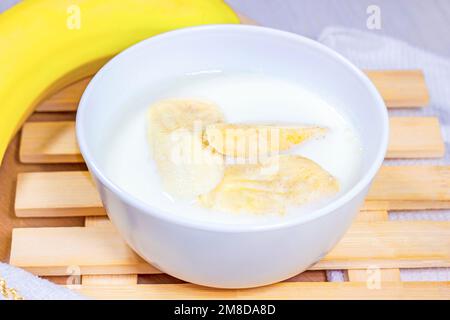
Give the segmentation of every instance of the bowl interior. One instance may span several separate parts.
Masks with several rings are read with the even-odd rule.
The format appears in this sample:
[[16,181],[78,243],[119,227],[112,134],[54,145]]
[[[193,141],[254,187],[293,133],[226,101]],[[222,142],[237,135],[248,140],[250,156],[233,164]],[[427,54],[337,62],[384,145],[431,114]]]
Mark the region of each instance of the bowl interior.
[[84,94],[79,106],[77,118],[77,135],[82,152],[90,169],[94,168],[101,175],[101,155],[109,122],[119,115],[127,100],[143,91],[155,90],[155,98],[160,83],[174,79],[186,74],[209,71],[260,73],[280,77],[297,83],[306,89],[318,95],[350,120],[359,133],[363,147],[363,156],[359,182],[362,188],[370,182],[384,157],[388,133],[386,108],[379,94],[364,74],[340,56],[314,41],[288,33],[260,27],[242,26],[219,26],[213,26],[189,28],[161,35],[142,42],[128,49],[113,59],[94,77]]

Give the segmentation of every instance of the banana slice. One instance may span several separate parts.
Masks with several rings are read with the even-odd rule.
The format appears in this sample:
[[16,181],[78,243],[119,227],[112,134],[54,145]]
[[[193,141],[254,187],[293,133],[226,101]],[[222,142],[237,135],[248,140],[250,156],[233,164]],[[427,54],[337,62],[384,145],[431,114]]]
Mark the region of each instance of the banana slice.
[[201,194],[207,193],[216,187],[223,177],[224,167],[224,161],[223,156],[217,153],[209,147],[204,145],[202,138],[204,129],[206,125],[224,120],[222,113],[216,105],[202,101],[190,100],[172,99],[159,102],[151,106],[148,115],[148,136],[151,149],[165,191],[174,198],[183,199],[192,199]]
[[212,191],[207,194],[199,196],[198,201],[202,206],[216,210],[228,212],[273,213],[284,213],[287,206],[304,204],[336,193],[339,189],[339,184],[337,180],[312,160],[297,155],[278,155],[270,158],[267,163],[252,165],[247,164],[230,166],[226,169],[222,182]]
[[188,129],[192,130],[197,129],[201,130],[208,125],[224,121],[224,117],[219,107],[212,103],[198,100],[186,99],[166,99],[158,102],[151,106],[149,113],[150,121],[155,120],[153,121],[163,132],[172,132],[178,129]]
[[204,138],[206,142],[221,154],[238,158],[254,158],[263,155],[271,154],[272,155],[289,149],[297,145],[310,138],[324,135],[328,129],[317,126],[287,126],[265,125],[229,124],[220,123],[216,123],[207,126],[205,130]]

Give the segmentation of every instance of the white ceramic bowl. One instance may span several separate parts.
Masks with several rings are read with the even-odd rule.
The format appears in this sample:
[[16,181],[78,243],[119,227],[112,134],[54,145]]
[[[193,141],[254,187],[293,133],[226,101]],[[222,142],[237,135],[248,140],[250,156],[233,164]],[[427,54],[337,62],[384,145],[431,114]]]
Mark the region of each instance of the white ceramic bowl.
[[[346,232],[358,210],[385,155],[388,139],[388,119],[385,105],[377,90],[363,73],[341,56],[321,44],[294,34],[261,27],[245,26],[216,25],[182,29],[148,39],[122,52],[103,67],[90,83],[81,100],[77,116],[77,135],[82,154],[94,179],[109,217],[132,248],[146,260],[161,270],[180,279],[203,285],[227,288],[238,288],[260,286],[280,281],[298,274],[325,256]],[[348,117],[359,132],[364,147],[362,167],[358,180],[351,189],[321,209],[273,225],[257,226],[245,225],[237,226],[200,222],[163,212],[156,203],[148,205],[135,198],[110,181],[101,166],[101,135],[112,115],[129,98],[167,78],[206,70],[215,70],[264,73],[290,79],[319,94]]]

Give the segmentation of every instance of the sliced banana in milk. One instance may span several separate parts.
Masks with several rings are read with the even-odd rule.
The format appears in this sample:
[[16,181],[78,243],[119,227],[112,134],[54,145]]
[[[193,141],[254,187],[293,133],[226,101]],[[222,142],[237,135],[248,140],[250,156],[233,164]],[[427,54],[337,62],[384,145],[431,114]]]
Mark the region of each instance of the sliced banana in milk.
[[178,129],[188,129],[193,130],[196,125],[200,125],[202,129],[208,125],[224,121],[224,117],[219,107],[212,103],[204,101],[189,99],[166,99],[158,102],[151,106],[149,113],[150,120],[165,132],[172,132]]
[[208,125],[224,120],[222,113],[216,105],[201,101],[191,100],[171,99],[158,102],[150,107],[148,115],[148,136],[152,154],[159,172],[164,189],[170,196],[180,199],[193,199],[198,195],[207,193],[216,187],[223,177],[224,169],[224,161],[223,156],[214,151],[211,147],[205,146],[202,139],[204,128]]
[[223,123],[217,123],[206,126],[204,138],[207,143],[220,153],[229,156],[239,158],[253,158],[268,154],[273,155],[291,148],[311,138],[322,136],[326,133],[327,129],[319,126],[290,126],[268,125],[227,124]]
[[231,212],[270,213],[284,213],[287,206],[304,204],[311,201],[335,194],[339,189],[339,183],[336,179],[312,160],[296,155],[281,155],[272,157],[264,164],[233,165],[226,168],[223,180],[214,190],[198,197],[199,203],[205,207],[220,211]]

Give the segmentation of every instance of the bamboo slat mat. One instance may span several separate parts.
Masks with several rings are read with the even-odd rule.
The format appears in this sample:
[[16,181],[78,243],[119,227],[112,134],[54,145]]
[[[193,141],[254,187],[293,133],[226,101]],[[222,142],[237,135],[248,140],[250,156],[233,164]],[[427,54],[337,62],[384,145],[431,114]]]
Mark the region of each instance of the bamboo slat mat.
[[[364,205],[355,222],[342,240],[325,258],[303,274],[284,282],[260,288],[241,290],[223,290],[200,287],[166,276],[163,281],[152,281],[153,277],[164,277],[161,272],[141,259],[123,241],[107,218],[99,197],[87,171],[58,171],[61,163],[83,164],[76,141],[73,120],[57,121],[27,122],[23,128],[20,144],[20,160],[31,166],[37,163],[55,166],[55,170],[48,172],[19,172],[14,203],[15,215],[27,219],[39,219],[43,217],[85,217],[85,227],[14,228],[12,236],[10,263],[42,276],[57,277],[70,275],[71,281],[78,278],[79,285],[68,285],[73,289],[93,298],[186,299],[366,299],[450,299],[450,282],[401,282],[399,268],[450,267],[450,222],[418,221],[388,221],[388,210],[450,209],[450,166],[383,166],[377,176]],[[392,117],[391,122],[391,134],[387,158],[436,158],[444,156],[445,148],[440,129],[439,119],[431,117]],[[425,107],[429,98],[423,75],[419,70],[403,71],[366,71],[390,108],[411,107]],[[80,96],[90,79],[86,79],[65,88],[39,105],[37,113],[75,113]],[[327,283],[321,270],[347,269],[347,281],[342,283]]]

